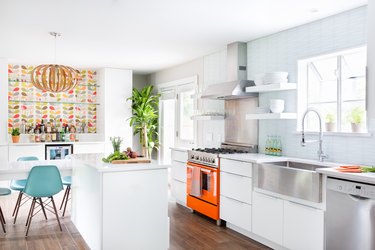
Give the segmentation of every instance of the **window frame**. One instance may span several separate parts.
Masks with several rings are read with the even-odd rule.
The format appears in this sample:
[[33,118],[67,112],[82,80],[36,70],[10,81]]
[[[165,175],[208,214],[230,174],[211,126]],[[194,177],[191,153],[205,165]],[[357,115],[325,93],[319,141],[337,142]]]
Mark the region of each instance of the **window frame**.
[[[343,83],[342,72],[343,64],[342,66],[343,56],[348,54],[358,52],[363,50],[367,51],[367,45],[365,44],[360,46],[341,50],[316,56],[305,58],[297,61],[298,77],[297,104],[297,117],[298,115],[297,124],[297,131],[302,131],[302,117],[309,104],[308,99],[308,68],[310,64],[315,61],[320,60],[336,57],[337,61],[337,91],[336,95],[337,115],[336,119],[337,127],[337,131],[327,132],[323,129],[324,133],[333,134],[347,135],[356,134],[368,134],[368,127],[365,122],[363,132],[359,133],[355,133],[350,131],[342,131],[342,114],[344,101],[343,100],[343,94],[342,87]],[[367,111],[368,97],[367,65],[366,64],[365,75],[366,80],[365,85],[365,95],[364,99],[365,105],[365,111]],[[367,112],[365,112],[365,118],[368,124]],[[317,130],[307,131],[313,133],[319,132]],[[323,126],[325,117],[322,117]],[[318,104],[319,102],[315,103]]]

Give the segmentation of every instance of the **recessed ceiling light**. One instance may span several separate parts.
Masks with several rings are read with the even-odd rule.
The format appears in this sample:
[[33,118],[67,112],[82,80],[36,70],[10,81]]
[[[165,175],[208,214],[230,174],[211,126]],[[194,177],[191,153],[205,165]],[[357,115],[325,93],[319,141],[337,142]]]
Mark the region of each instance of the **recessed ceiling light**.
[[313,8],[309,9],[309,12],[312,13],[318,13],[319,11],[319,10],[315,8]]

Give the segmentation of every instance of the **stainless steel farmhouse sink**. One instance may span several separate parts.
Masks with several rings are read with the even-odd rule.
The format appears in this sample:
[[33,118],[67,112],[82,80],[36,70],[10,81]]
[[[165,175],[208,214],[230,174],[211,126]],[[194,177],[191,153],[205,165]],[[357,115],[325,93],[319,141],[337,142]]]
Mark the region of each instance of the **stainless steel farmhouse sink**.
[[280,162],[275,162],[259,164],[255,167],[255,187],[265,190],[313,202],[322,202],[322,175],[316,172],[316,168],[325,168],[326,166],[317,165],[313,164],[294,161],[278,161]]

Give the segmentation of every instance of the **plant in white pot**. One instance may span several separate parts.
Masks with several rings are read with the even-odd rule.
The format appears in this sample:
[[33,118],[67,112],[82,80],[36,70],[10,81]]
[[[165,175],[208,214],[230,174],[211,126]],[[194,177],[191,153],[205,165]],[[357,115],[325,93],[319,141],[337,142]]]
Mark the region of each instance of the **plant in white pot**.
[[352,132],[361,132],[362,128],[362,124],[365,113],[364,109],[360,107],[354,107],[349,114],[349,121],[351,122]]
[[325,124],[326,130],[327,132],[331,132],[335,130],[336,123],[335,125],[336,118],[335,114],[331,113],[327,113],[325,117]]

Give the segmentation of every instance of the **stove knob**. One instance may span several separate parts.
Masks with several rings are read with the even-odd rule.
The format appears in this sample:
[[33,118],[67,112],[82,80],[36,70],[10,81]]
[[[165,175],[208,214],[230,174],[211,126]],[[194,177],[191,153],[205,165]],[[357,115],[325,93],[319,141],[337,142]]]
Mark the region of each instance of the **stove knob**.
[[195,156],[195,159],[198,160],[199,158],[199,156]]

